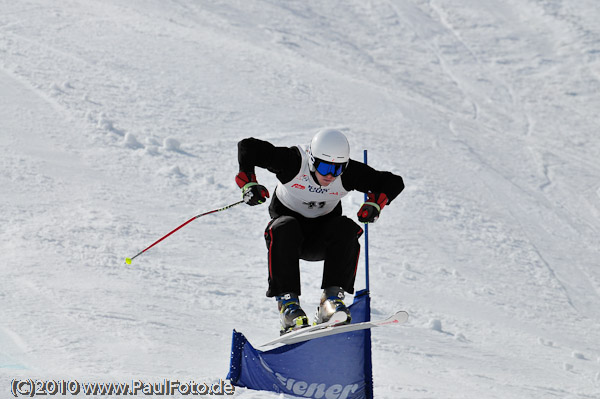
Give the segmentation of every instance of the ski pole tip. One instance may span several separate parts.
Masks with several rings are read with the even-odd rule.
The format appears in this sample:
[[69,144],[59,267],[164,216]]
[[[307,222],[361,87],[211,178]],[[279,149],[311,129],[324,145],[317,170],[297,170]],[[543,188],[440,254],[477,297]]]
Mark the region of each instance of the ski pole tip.
[[132,259],[130,258],[126,258],[125,261],[126,264],[130,265],[132,263]]

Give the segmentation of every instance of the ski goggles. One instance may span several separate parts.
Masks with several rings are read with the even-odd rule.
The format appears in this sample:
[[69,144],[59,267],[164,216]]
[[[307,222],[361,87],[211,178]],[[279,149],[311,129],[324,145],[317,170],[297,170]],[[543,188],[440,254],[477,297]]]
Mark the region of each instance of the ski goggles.
[[314,165],[316,171],[323,176],[330,174],[334,177],[340,176],[346,169],[347,163],[332,163],[328,162],[315,158]]

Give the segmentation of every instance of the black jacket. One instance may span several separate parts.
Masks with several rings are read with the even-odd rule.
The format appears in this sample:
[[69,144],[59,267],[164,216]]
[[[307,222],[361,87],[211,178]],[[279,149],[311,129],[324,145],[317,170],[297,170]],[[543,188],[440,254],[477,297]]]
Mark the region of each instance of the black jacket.
[[[255,173],[256,166],[266,169],[275,174],[278,180],[284,184],[292,180],[301,170],[302,156],[298,147],[277,147],[266,141],[253,138],[248,138],[238,142],[238,154],[239,170],[248,173]],[[348,166],[340,177],[343,187],[348,191],[356,190],[365,193],[371,192],[376,193],[384,193],[388,198],[390,203],[396,198],[405,187],[402,177],[389,172],[378,171],[367,165],[350,159]],[[287,208],[274,196],[271,202],[270,211],[272,217],[284,215],[300,216]],[[341,202],[336,208],[331,214],[342,215]]]

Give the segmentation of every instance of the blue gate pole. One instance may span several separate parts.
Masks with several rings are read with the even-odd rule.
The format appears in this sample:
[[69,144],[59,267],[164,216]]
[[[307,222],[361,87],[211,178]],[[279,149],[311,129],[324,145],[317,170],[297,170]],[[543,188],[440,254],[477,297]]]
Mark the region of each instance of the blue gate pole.
[[[365,262],[366,284],[366,290],[369,294],[370,296],[369,274],[369,262],[368,239],[368,225],[366,222],[364,226],[365,236]],[[367,164],[367,150],[364,150],[364,164]],[[364,196],[364,200],[366,203],[367,199],[367,195],[365,192]]]
[[[373,390],[372,357],[371,338],[371,330],[367,328],[365,335],[365,349],[364,353],[365,359],[365,374],[367,383],[366,396],[367,399],[373,399],[374,395]],[[364,227],[365,235],[365,272],[366,280],[365,280],[367,300],[367,312],[366,316],[367,322],[371,320],[370,294],[369,273],[368,229],[368,223],[365,223]],[[367,159],[367,151],[365,148],[364,153],[364,164],[368,164]],[[364,201],[367,202],[367,192],[364,195]]]

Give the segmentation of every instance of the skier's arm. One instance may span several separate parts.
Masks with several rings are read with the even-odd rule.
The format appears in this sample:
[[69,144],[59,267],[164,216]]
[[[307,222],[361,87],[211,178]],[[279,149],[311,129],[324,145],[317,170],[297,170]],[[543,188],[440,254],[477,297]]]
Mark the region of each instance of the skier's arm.
[[397,197],[404,188],[404,184],[401,177],[390,172],[385,172],[377,171],[369,166],[355,161],[351,160],[349,166],[342,176],[342,180],[343,184],[346,189],[355,189],[362,192],[367,193],[367,199],[358,211],[357,215],[360,222],[367,223],[374,223],[379,217],[381,210],[395,198]]
[[348,190],[356,190],[365,193],[384,193],[387,198],[387,204],[391,203],[403,190],[405,186],[402,177],[394,174],[390,172],[378,171],[367,165],[350,159],[348,167],[342,176],[342,182],[344,187]]
[[301,166],[301,156],[298,147],[277,147],[266,141],[253,138],[248,138],[241,140],[238,144],[238,154],[239,170],[250,175],[255,174],[255,167],[259,167],[264,168],[275,174],[280,181],[285,183],[291,180],[298,172]]

